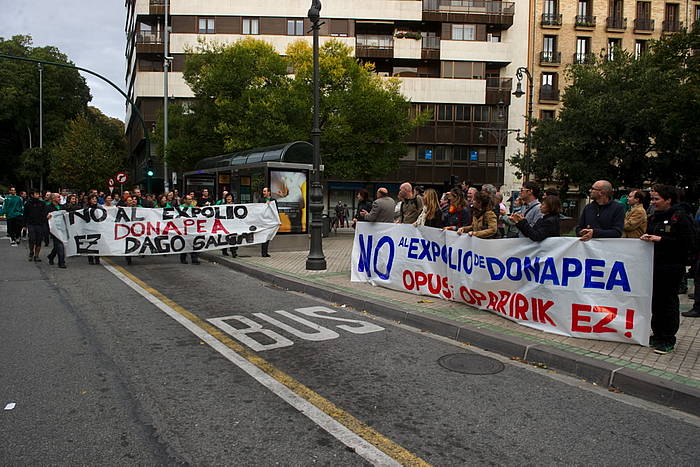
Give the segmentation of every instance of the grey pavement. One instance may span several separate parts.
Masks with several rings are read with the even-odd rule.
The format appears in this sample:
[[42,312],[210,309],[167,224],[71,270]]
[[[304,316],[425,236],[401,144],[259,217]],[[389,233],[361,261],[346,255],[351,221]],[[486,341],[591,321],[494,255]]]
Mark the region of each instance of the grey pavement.
[[[243,247],[237,259],[210,253],[210,258],[247,272],[260,271],[259,277],[275,277],[288,279],[283,285],[323,296],[330,296],[341,303],[354,304],[361,309],[402,319],[418,319],[416,326],[433,331],[447,327],[449,333],[454,331],[450,324],[460,328],[465,335],[468,330],[479,330],[470,342],[496,350],[500,350],[503,354],[556,368],[607,386],[616,378],[618,383],[611,384],[619,390],[624,384],[626,392],[700,414],[700,319],[682,317],[675,351],[663,356],[654,353],[651,348],[632,344],[608,342],[555,335],[522,326],[502,318],[496,314],[476,309],[459,303],[372,286],[368,284],[350,282],[350,260],[353,237],[353,229],[340,229],[339,233],[324,239],[324,252],[327,262],[327,271],[305,271],[305,261],[308,251],[274,251],[274,240],[271,246],[272,258],[261,258],[256,247]],[[681,295],[681,311],[689,310],[693,305],[686,295]],[[391,312],[395,310],[407,311],[405,315]],[[690,280],[690,291],[694,287]]]

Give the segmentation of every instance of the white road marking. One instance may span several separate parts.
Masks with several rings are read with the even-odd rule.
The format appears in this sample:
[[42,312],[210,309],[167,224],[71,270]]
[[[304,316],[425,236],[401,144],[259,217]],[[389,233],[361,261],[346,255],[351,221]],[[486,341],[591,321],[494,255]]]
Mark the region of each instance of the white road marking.
[[359,455],[375,465],[388,466],[400,466],[398,462],[359,436],[312,404],[296,394],[291,390],[234,351],[137,284],[112,266],[103,263],[104,267],[141,296],[183,326],[265,387],[333,436],[346,446],[353,449]]

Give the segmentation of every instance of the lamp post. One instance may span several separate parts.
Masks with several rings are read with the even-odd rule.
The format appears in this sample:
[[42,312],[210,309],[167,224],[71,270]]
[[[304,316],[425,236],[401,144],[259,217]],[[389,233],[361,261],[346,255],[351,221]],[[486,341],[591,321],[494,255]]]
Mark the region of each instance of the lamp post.
[[516,70],[517,86],[513,94],[516,98],[520,98],[525,94],[522,88],[522,84],[523,74],[527,77],[528,81],[527,110],[527,118],[525,136],[525,142],[526,146],[525,153],[525,160],[526,160],[524,177],[525,181],[529,180],[531,164],[531,127],[533,107],[533,79],[529,70],[525,67],[520,67]]
[[[38,63],[39,81],[39,145],[40,149],[43,149],[43,67],[42,63]],[[44,195],[43,188],[43,173],[40,173],[40,189],[42,196]],[[41,156],[43,159],[43,151]],[[42,163],[43,166],[43,160]]]
[[164,81],[164,102],[163,125],[163,165],[164,191],[169,193],[169,178],[167,162],[168,128],[168,77],[171,57],[169,55],[169,0],[165,0],[164,23],[164,71],[163,75]]
[[312,23],[313,39],[313,126],[311,131],[313,148],[313,171],[310,195],[311,229],[310,251],[306,263],[306,270],[323,270],[327,268],[322,246],[322,227],[323,195],[320,174],[321,157],[320,152],[320,137],[321,133],[319,121],[320,107],[319,47],[320,11],[322,7],[320,0],[313,0],[307,15]]

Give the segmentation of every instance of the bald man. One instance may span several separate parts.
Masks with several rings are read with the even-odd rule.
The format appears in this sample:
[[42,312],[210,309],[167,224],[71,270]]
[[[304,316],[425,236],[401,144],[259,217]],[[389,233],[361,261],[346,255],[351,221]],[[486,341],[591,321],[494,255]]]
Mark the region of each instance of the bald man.
[[401,201],[398,219],[396,219],[395,223],[413,224],[417,220],[423,209],[423,204],[421,199],[415,195],[415,191],[410,183],[406,182],[401,185],[399,190],[398,197]]
[[375,200],[372,204],[371,210],[369,213],[365,210],[360,211],[361,220],[369,222],[384,222],[393,223],[394,217],[395,202],[389,195],[388,191],[385,187],[381,187],[377,191]]
[[625,214],[623,205],[613,200],[613,188],[611,182],[604,180],[599,180],[594,183],[589,191],[592,202],[585,207],[581,216],[579,224],[576,228],[576,232],[581,241],[587,241],[593,238],[621,238],[624,231],[624,222]]

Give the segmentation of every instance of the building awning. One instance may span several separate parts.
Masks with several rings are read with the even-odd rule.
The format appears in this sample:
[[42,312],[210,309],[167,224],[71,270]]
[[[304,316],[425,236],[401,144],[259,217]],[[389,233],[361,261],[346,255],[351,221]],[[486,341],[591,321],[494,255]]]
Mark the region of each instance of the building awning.
[[196,165],[195,170],[217,169],[221,169],[229,167],[234,168],[238,168],[266,162],[282,162],[300,164],[313,164],[313,147],[310,143],[302,141],[287,143],[273,146],[256,148],[207,158],[200,160]]

